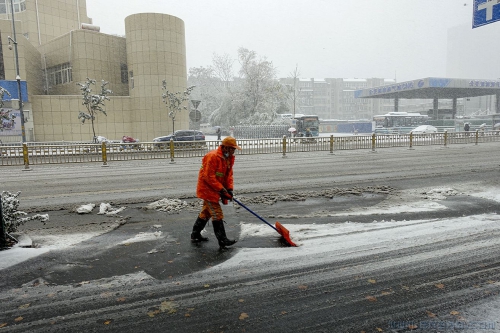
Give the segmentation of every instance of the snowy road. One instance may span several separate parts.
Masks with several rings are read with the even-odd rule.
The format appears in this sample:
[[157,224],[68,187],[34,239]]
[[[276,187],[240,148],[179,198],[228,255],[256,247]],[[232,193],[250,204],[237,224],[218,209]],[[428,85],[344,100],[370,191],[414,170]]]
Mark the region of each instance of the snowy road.
[[[229,232],[240,239],[235,249],[219,254],[213,241],[195,248],[184,240],[196,214],[188,210],[156,221],[158,214],[145,217],[136,211],[128,211],[131,223],[78,245],[51,251],[0,272],[0,332],[81,332],[85,331],[144,332],[444,332],[500,332],[500,219],[499,168],[498,143],[466,146],[448,148],[390,149],[375,153],[356,151],[294,154],[285,159],[270,155],[237,157],[235,173],[237,193],[262,215],[273,221],[277,219],[287,227],[299,248],[281,247],[275,232],[241,210],[227,209]],[[92,165],[74,166],[43,166],[22,175],[26,182],[20,183],[7,177],[6,187],[11,191],[22,190],[21,202],[28,209],[67,207],[82,203],[112,201],[116,204],[147,202],[166,197],[192,198],[199,161],[192,159],[170,164],[166,161],[120,163],[107,168]],[[296,201],[272,201],[283,196],[300,198]]]
[[[420,184],[425,181],[421,176],[432,177],[454,175],[458,178],[463,172],[467,173],[461,179],[468,182],[475,180],[483,170],[490,170],[498,168],[500,159],[495,152],[498,148],[498,143],[488,143],[477,146],[471,144],[457,145],[450,148],[434,147],[419,147],[413,150],[402,148],[380,149],[374,153],[364,150],[325,152],[297,153],[289,154],[283,159],[280,154],[244,155],[238,156],[235,166],[235,176],[239,193],[252,192],[267,192],[274,190],[314,189],[318,187],[347,184],[364,184],[390,182],[402,179],[415,179]],[[149,202],[166,197],[194,197],[197,175],[201,158],[177,159],[175,164],[170,164],[168,160],[130,161],[111,163],[109,167],[103,167],[99,164],[83,164],[45,165],[33,166],[33,171],[23,172],[17,167],[2,167],[2,189],[14,192],[21,191],[21,208],[52,209],[101,200],[112,201],[116,203]]]

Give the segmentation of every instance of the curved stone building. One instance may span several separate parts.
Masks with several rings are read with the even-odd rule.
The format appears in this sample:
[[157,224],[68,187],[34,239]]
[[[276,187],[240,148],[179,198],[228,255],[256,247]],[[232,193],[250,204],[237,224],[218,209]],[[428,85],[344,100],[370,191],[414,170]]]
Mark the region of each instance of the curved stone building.
[[[107,116],[99,112],[95,121],[96,134],[118,141],[124,134],[149,142],[155,137],[171,133],[173,124],[162,98],[162,81],[166,80],[168,89],[173,92],[186,90],[187,77],[184,21],[168,14],[144,13],[130,15],[124,20],[126,36],[117,36],[100,33],[98,28],[86,14],[86,0],[14,0],[20,76],[26,83],[28,100],[23,95],[26,124],[26,141],[91,141],[93,134],[89,121],[82,125],[78,118],[79,111],[85,111],[77,82],[84,82],[88,76],[98,82],[92,91],[99,92],[101,79],[109,82],[108,88],[113,91],[105,105]],[[14,52],[9,49],[9,36],[13,35],[9,1],[6,2],[6,9],[3,14],[0,0],[0,86],[11,87],[16,75]],[[20,125],[18,120],[15,128],[0,133],[0,140],[5,143],[21,141]],[[187,129],[189,124],[188,112],[182,112],[176,116],[175,129]],[[6,101],[5,110],[17,111],[18,103]]]
[[[184,30],[184,22],[176,17],[164,14],[148,13],[129,15],[125,20],[126,38],[127,62],[129,73],[129,94],[133,104],[132,121],[136,133],[142,138],[152,139],[151,134],[155,132],[155,136],[165,135],[173,129],[166,106],[162,99],[162,81],[166,79],[168,91],[182,91],[186,90],[187,81],[186,52]],[[184,117],[176,118],[175,129],[187,129],[189,125],[186,111]]]

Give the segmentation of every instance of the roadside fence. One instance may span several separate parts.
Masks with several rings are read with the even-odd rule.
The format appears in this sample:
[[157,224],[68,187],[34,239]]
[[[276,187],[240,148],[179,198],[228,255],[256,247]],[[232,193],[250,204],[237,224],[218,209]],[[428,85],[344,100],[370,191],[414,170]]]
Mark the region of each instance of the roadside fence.
[[[113,142],[93,143],[57,142],[30,142],[22,144],[0,144],[0,166],[13,166],[24,165],[25,170],[29,170],[29,165],[72,163],[83,163],[96,162],[106,166],[113,161],[165,159],[175,164],[175,158],[203,157],[208,151],[215,149],[220,145],[220,141],[214,141],[152,142],[128,143]],[[423,134],[379,134],[323,137],[289,137],[261,139],[238,139],[238,144],[243,148],[235,154],[247,155],[256,154],[282,154],[283,157],[296,152],[328,152],[332,154],[338,150],[353,150],[362,149],[375,151],[382,148],[401,147],[413,148],[419,146],[439,145],[444,147],[457,144],[475,144],[500,141],[500,133],[496,131],[482,132],[478,130],[474,132],[447,132]]]

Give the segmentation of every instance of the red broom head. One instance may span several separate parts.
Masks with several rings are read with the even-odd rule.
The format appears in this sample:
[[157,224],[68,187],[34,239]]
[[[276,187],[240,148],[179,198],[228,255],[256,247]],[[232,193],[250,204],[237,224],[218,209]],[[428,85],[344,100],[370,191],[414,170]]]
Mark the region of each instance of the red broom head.
[[275,225],[276,228],[279,233],[285,240],[290,246],[297,246],[291,239],[290,237],[289,230],[288,230],[278,222],[276,222]]

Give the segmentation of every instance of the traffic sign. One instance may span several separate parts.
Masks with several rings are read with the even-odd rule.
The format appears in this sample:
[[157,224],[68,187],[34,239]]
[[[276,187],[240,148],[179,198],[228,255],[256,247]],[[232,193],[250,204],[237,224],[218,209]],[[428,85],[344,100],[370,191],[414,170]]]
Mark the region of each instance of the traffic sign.
[[199,108],[198,107],[201,102],[200,100],[191,100],[192,103],[195,109]]
[[202,115],[200,111],[198,110],[194,110],[190,112],[189,115],[190,120],[194,122],[199,122],[201,119]]
[[473,11],[473,23],[472,28],[475,28],[492,23],[500,20],[500,0],[474,0]]

